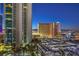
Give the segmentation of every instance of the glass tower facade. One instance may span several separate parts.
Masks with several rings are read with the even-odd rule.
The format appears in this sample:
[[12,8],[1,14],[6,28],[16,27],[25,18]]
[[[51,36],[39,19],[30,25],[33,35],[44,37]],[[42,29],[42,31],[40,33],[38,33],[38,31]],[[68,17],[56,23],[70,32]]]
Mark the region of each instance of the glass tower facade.
[[17,46],[21,44],[25,43],[29,42],[28,43],[32,40],[31,35],[32,37],[32,32],[31,28],[32,30],[31,23],[31,14],[32,16],[31,11],[31,6],[32,8],[31,4],[25,3],[18,3],[20,4],[16,3],[4,3],[4,12],[5,18],[4,16],[5,22],[5,30],[6,36],[5,34],[6,40],[5,38],[5,43],[9,44],[16,43]]
[[5,30],[6,34],[6,39],[5,43],[10,44],[12,43],[13,37],[12,28],[13,30],[12,22],[13,20],[12,15],[13,17],[13,12],[12,7],[13,7],[12,3],[5,3],[4,6],[4,11],[5,19],[4,17],[5,21],[5,28],[6,32]]
[[16,39],[16,3],[13,3],[13,41],[11,42],[15,43]]

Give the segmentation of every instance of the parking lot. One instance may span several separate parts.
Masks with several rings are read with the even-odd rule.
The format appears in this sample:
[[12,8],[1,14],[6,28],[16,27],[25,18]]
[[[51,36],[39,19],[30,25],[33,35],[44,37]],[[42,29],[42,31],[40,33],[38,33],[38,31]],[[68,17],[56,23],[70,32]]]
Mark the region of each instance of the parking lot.
[[41,55],[46,56],[78,56],[79,54],[79,53],[78,50],[79,52],[79,48],[78,44],[70,42],[71,41],[67,41],[67,42],[63,40],[58,40],[54,39],[56,40],[52,39],[51,40],[47,39],[49,40],[42,40],[38,45],[38,47],[41,53]]

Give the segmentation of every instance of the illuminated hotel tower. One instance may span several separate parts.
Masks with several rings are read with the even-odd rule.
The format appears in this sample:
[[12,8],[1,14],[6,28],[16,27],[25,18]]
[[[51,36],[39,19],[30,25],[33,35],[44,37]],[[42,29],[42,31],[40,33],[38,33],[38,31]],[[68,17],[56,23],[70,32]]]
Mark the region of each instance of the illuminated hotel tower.
[[56,22],[56,24],[58,35],[61,33],[61,26],[60,22]]
[[18,3],[20,4],[16,3],[11,4],[13,3],[6,3],[5,5],[4,3],[4,8],[5,14],[4,12],[5,18],[5,22],[6,36],[6,41],[9,42],[13,43],[15,40],[16,46],[19,46],[24,43],[29,44],[27,43],[31,42],[32,38],[32,32],[31,21],[31,17],[32,13],[31,15],[32,11],[31,13],[32,5],[33,4],[27,3],[29,4],[25,3]]
[[61,31],[60,24],[59,22],[54,22],[52,23],[39,23],[38,30],[39,33],[42,39],[42,37],[54,38],[59,35],[60,35]]
[[5,31],[6,29],[5,33],[6,31],[6,36],[5,43],[10,44],[11,44],[13,39],[13,35],[12,31],[13,27],[12,25],[13,17],[12,18],[13,14],[13,10],[12,9],[13,5],[10,3],[5,3],[4,6],[4,10],[5,22]]
[[54,38],[55,37],[59,35],[60,35],[61,31],[61,27],[60,22],[53,22],[55,23],[51,23],[50,26],[50,36]]
[[21,4],[16,4],[16,12],[17,10],[16,15],[16,45],[19,46],[21,44],[27,44],[31,42],[32,38],[32,28],[31,21],[32,17],[31,19],[32,11],[31,13],[32,8],[32,4],[27,4],[25,3],[23,4],[19,3]]

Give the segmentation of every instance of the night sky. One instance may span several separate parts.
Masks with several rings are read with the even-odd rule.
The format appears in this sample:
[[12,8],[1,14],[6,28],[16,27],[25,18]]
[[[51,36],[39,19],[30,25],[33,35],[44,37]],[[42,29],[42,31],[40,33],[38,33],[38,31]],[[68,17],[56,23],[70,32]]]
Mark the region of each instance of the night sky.
[[4,4],[0,3],[0,14],[3,14],[3,5]]
[[[62,26],[61,27],[65,29],[77,29],[78,31],[79,27],[79,4],[66,4],[68,3],[63,4],[59,4],[51,3],[52,4],[48,3],[50,4],[44,3],[36,3],[38,4],[33,3],[32,6],[32,28],[35,29],[36,29],[39,22],[40,22],[44,23],[42,22],[46,23],[51,22],[55,22],[59,21],[60,22]],[[0,14],[3,14],[3,5],[0,3],[1,4],[0,9]],[[3,23],[4,25],[4,21],[3,19]]]
[[42,22],[46,23],[51,22],[55,22],[59,21],[60,22],[62,26],[61,25],[62,29],[74,29],[78,30],[79,28],[79,4],[69,4],[66,3],[64,4],[65,3],[61,4],[50,3],[52,4],[48,3],[50,4],[45,3],[41,4],[43,3],[38,3],[36,4],[32,4],[33,8],[32,6],[32,13],[33,11],[32,16],[32,27],[33,29],[37,28],[37,24],[40,22],[44,23]]
[[2,14],[3,16],[3,4],[0,3],[0,33],[2,33],[2,30],[4,26],[4,22],[3,24],[4,20],[1,19],[3,19]]

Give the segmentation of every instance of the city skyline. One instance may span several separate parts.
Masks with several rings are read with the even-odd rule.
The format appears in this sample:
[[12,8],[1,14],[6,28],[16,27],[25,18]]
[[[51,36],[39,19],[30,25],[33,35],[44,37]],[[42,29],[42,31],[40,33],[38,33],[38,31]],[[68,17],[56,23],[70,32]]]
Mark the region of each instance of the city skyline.
[[[33,3],[32,6],[32,29],[36,29],[38,24],[40,23],[38,22],[47,23],[55,22],[59,21],[60,22],[62,26],[61,25],[62,29],[77,29],[78,31],[79,27],[78,25],[79,25],[78,21],[79,22],[79,20],[78,20],[79,18],[79,14],[78,16],[79,12],[79,4],[77,3],[78,4],[70,3],[71,4],[65,3],[60,4],[56,3],[58,4],[54,3],[49,3],[51,4],[47,3],[43,4],[45,3],[35,3],[37,4]],[[2,16],[4,11],[3,10],[3,4],[1,4],[0,9],[0,13]],[[3,27],[4,29],[4,24],[5,22],[3,19]]]
[[79,23],[77,22],[79,22],[78,18],[79,20],[79,14],[78,16],[79,12],[79,4],[77,4],[71,3],[73,4],[69,3],[71,4],[66,3],[62,3],[58,4],[59,3],[55,4],[57,3],[49,3],[51,4],[47,3],[35,3],[37,4],[33,4],[32,7],[32,28],[35,29],[36,29],[39,22],[46,23],[56,22],[59,21],[60,22],[62,26],[61,25],[62,29],[74,29],[78,30],[79,29],[79,25],[78,27]]
[[0,6],[0,56],[79,56],[79,26],[78,27],[79,23],[78,24],[79,20],[79,14],[78,16],[79,12],[79,4],[58,4],[54,3],[50,4],[46,3],[47,4],[37,3],[39,4],[25,3],[1,3]]

